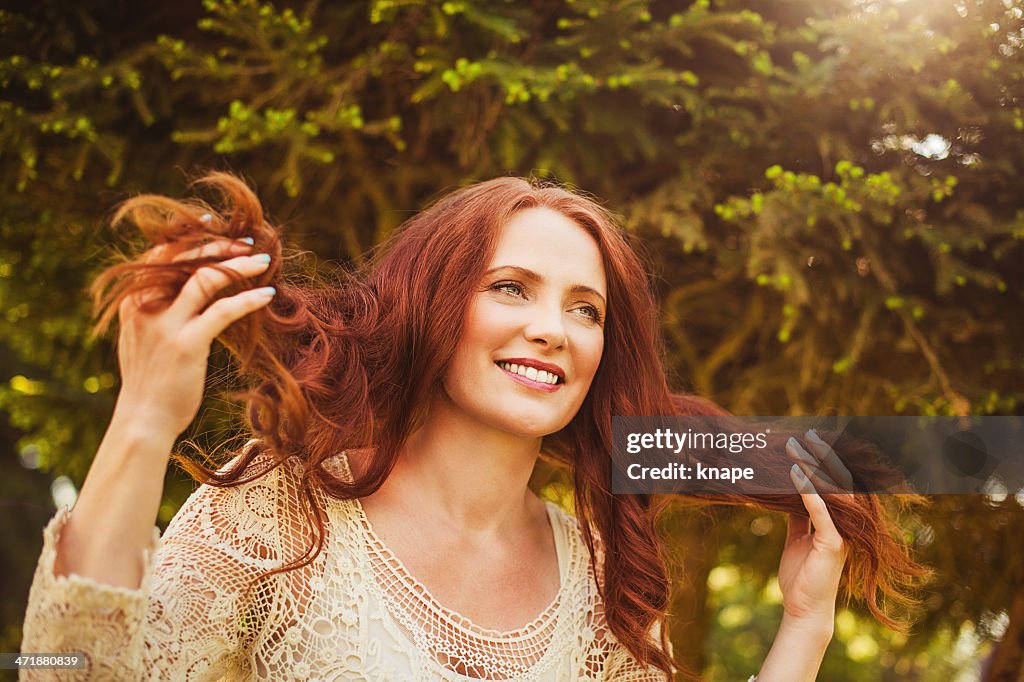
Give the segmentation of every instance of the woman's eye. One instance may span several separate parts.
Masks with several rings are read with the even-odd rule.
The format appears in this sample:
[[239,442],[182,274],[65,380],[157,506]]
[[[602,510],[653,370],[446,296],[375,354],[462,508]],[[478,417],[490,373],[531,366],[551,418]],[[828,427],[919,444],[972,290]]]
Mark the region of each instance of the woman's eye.
[[581,314],[599,324],[602,320],[601,313],[596,307],[587,305],[577,309]]
[[522,297],[524,293],[523,287],[517,283],[511,282],[501,282],[492,286],[492,290],[501,291],[510,295],[518,297]]

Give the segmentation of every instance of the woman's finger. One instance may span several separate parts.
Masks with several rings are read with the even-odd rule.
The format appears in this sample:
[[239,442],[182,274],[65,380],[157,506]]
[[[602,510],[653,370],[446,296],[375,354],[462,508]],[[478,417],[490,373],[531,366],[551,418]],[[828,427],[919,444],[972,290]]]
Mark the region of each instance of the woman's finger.
[[838,493],[843,492],[835,481],[831,479],[819,461],[804,449],[795,438],[790,438],[786,445],[786,450],[790,457],[801,469],[814,485],[816,490],[828,493]]
[[194,336],[197,341],[207,344],[212,343],[229,325],[268,304],[273,298],[276,293],[275,287],[262,287],[255,289],[251,289],[232,296],[221,298],[214,302],[200,315],[191,322],[184,332],[186,336]]
[[178,262],[210,257],[225,257],[231,255],[241,255],[251,251],[253,242],[251,238],[237,239],[217,239],[188,250],[173,257],[172,261]]
[[853,479],[851,473],[831,446],[821,439],[814,429],[810,429],[806,435],[806,441],[812,453],[827,471],[831,479],[837,482],[841,488],[848,492],[853,492]]
[[[142,260],[146,265],[160,265],[209,258],[225,258],[249,253],[252,249],[253,239],[248,237],[241,239],[217,239],[172,256],[174,242],[168,242],[156,245],[147,251]],[[156,290],[147,288],[136,292],[123,299],[119,311],[120,316],[125,319],[140,309],[148,302],[160,295]]]
[[155,264],[179,262],[209,257],[226,257],[230,255],[241,255],[251,250],[254,242],[251,236],[241,239],[217,238],[177,254],[171,255],[177,242],[165,242],[152,247],[144,255],[143,262],[149,264]]
[[787,519],[787,532],[786,545],[789,545],[792,541],[796,540],[810,532],[810,522],[809,517],[793,513],[789,513]]
[[808,513],[810,521],[813,526],[816,544],[820,542],[823,547],[839,552],[843,550],[844,544],[843,540],[832,520],[826,504],[822,498],[816,491],[812,483],[796,464],[790,469],[790,474],[795,486],[800,493],[801,499]]
[[191,276],[182,288],[172,307],[173,312],[184,324],[205,309],[216,294],[232,283],[232,278],[224,269],[234,270],[243,278],[253,277],[262,273],[269,267],[270,257],[266,254],[254,254],[256,255],[236,257],[223,262],[201,267]]

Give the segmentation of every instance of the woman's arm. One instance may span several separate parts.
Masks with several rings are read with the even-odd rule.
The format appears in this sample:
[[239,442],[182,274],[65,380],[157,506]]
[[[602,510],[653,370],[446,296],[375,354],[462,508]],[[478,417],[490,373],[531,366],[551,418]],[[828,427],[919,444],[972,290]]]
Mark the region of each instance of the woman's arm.
[[144,552],[153,548],[153,531],[162,494],[164,477],[177,434],[162,426],[161,420],[130,412],[120,397],[112,419],[97,452],[73,512],[62,527],[53,567],[56,576],[78,575],[108,585],[133,589],[139,587],[143,571],[141,560]]
[[827,647],[833,635],[836,597],[842,573],[848,554],[848,548],[833,523],[825,502],[812,483],[812,478],[831,491],[849,490],[852,483],[848,472],[829,447],[811,432],[806,440],[813,456],[794,439],[790,439],[786,449],[796,462],[791,471],[791,476],[809,516],[790,514],[785,548],[780,562],[779,581],[783,596],[784,616],[773,644],[757,678],[757,682],[799,682],[815,680]]
[[[117,348],[122,384],[114,414],[72,513],[61,510],[44,533],[45,543],[30,594],[22,652],[35,653],[84,651],[89,657],[90,679],[138,679],[152,676],[142,658],[163,646],[171,647],[167,659],[186,661],[179,631],[169,625],[183,613],[186,628],[190,619],[203,614],[191,608],[206,596],[222,600],[217,586],[223,565],[238,570],[238,564],[218,555],[218,537],[230,542],[221,529],[181,524],[180,546],[204,550],[182,564],[179,557],[154,573],[153,593],[166,588],[167,599],[151,601],[148,562],[170,544],[156,542],[154,527],[171,449],[178,434],[186,429],[200,407],[211,343],[233,322],[266,305],[272,297],[253,289],[212,301],[218,291],[235,281],[264,272],[270,260],[237,255],[251,250],[250,244],[220,238],[174,256],[172,241],[153,248],[146,256],[143,268],[117,300],[120,329]],[[167,263],[203,261],[167,303],[157,302],[158,291],[144,286],[149,275],[166,271]],[[208,643],[223,646],[233,640],[222,632]],[[154,614],[172,619],[147,629],[146,625]],[[197,571],[191,579],[180,572]],[[212,558],[205,566],[198,556]],[[223,607],[209,615],[221,617]]]
[[784,616],[769,653],[756,679],[760,682],[769,682],[775,680],[783,680],[795,682],[806,680],[815,680],[828,645],[833,635],[833,620],[811,621],[802,621]]
[[[171,303],[153,311],[150,291],[142,290],[123,298],[119,306],[120,330],[117,348],[122,384],[113,416],[66,527],[62,530],[54,570],[58,576],[74,574],[113,586],[137,589],[142,576],[138,558],[151,543],[151,534],[162,495],[163,481],[175,439],[193,420],[201,404],[211,343],[232,322],[265,305],[270,299],[251,290],[210,303],[213,294],[232,283],[227,273],[206,265],[194,272]],[[220,239],[169,259],[228,258],[249,250],[249,244]],[[242,256],[218,264],[246,277],[266,270],[266,262]],[[155,267],[168,260],[167,244],[153,248],[146,260]]]

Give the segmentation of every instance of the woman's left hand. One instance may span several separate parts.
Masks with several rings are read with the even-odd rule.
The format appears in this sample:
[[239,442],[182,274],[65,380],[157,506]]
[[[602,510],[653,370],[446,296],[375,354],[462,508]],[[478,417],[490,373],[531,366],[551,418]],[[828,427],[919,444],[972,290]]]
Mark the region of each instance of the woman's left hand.
[[796,463],[789,472],[809,515],[789,513],[787,537],[779,568],[779,583],[783,595],[784,617],[794,622],[813,624],[831,628],[834,618],[836,600],[840,579],[849,551],[847,544],[837,530],[819,491],[834,495],[844,495],[852,499],[852,476],[831,447],[820,439],[812,429],[806,436],[807,450],[793,437],[786,445],[787,452]]

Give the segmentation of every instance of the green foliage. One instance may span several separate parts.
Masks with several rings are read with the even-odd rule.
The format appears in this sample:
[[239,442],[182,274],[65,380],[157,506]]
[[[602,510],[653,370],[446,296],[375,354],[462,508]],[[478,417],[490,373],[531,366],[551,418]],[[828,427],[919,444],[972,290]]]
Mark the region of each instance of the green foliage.
[[[0,177],[6,190],[0,220],[0,343],[7,348],[0,405],[47,470],[67,471],[80,481],[103,432],[118,387],[112,344],[88,341],[85,287],[121,236],[103,224],[115,202],[141,190],[182,194],[185,177],[205,168],[232,168],[250,177],[294,244],[328,259],[355,262],[428,199],[463,182],[508,173],[558,178],[605,198],[656,257],[672,369],[692,387],[739,413],[1004,414],[1019,412],[1024,395],[1021,256],[1024,237],[1024,104],[1020,102],[1022,5],[1018,0],[910,3],[887,0],[719,0],[669,5],[641,0],[387,0],[311,4],[220,0],[150,9],[132,3],[74,9],[46,0],[16,11],[0,10]],[[964,624],[980,624],[999,605],[963,591],[928,609],[927,640],[945,647]],[[961,554],[934,556],[944,575],[962,577],[1012,575],[1020,560],[998,553],[985,561]],[[721,541],[723,560],[746,570],[772,562],[762,537],[739,532]],[[214,442],[237,427],[237,414],[211,401],[190,435],[209,433]],[[749,605],[755,623],[770,618],[747,592],[720,596],[718,624],[732,603]],[[161,515],[168,519],[189,488],[172,480]],[[984,526],[978,545],[996,544],[1009,526]],[[849,640],[839,637],[828,660],[850,658]],[[876,630],[863,631],[885,648],[903,646]],[[228,371],[226,358],[214,356],[211,375]]]
[[[820,679],[862,682],[914,679],[935,681],[957,679],[957,675],[977,676],[977,663],[969,657],[948,655],[962,635],[944,631],[922,650],[908,646],[908,636],[878,626],[872,620],[847,609],[838,609],[834,636],[819,675]],[[756,670],[767,654],[776,632],[776,624],[782,617],[781,593],[775,577],[763,583],[734,564],[723,562],[712,571],[708,579],[711,605],[715,612],[707,644],[711,654],[705,677],[711,681],[743,679],[747,671]],[[966,630],[962,637],[969,641],[970,633]]]

